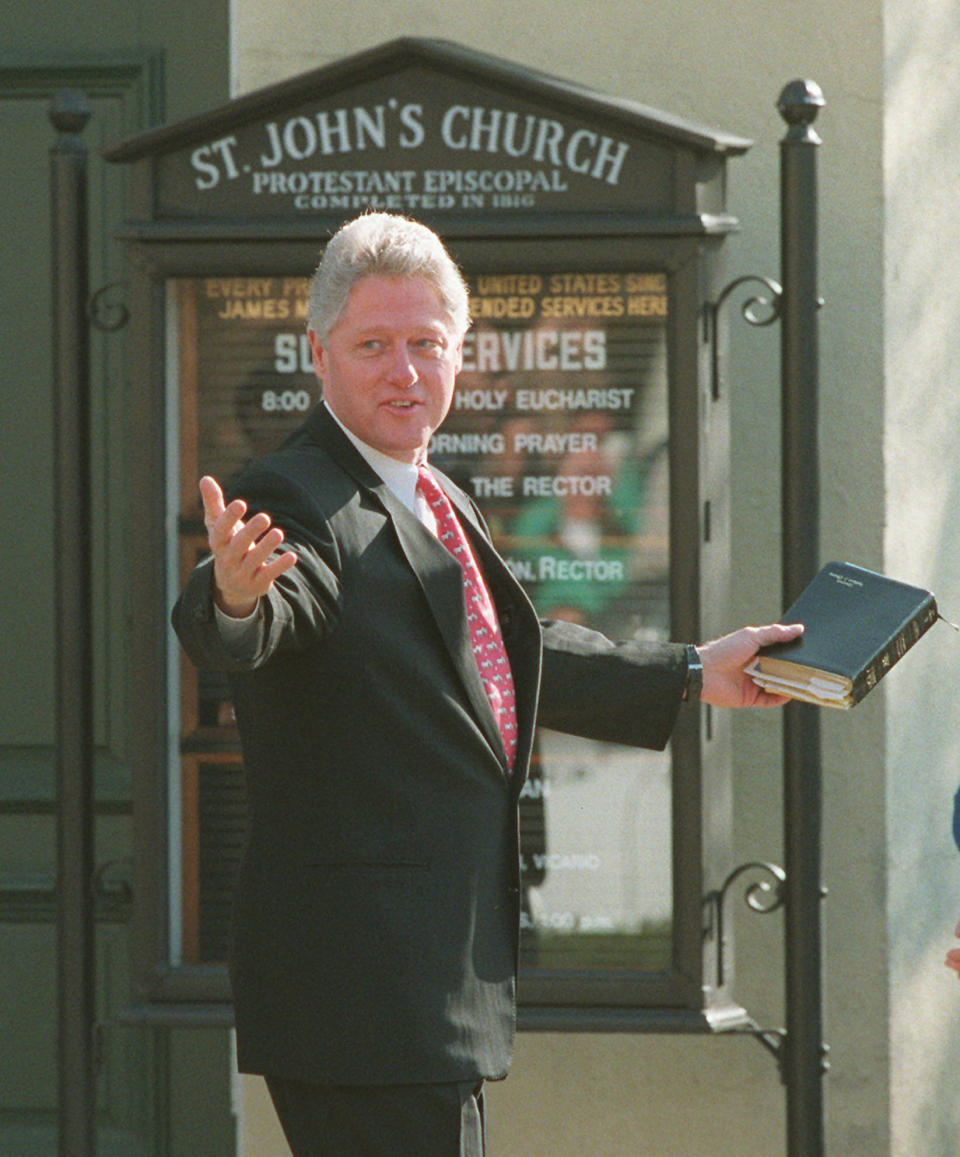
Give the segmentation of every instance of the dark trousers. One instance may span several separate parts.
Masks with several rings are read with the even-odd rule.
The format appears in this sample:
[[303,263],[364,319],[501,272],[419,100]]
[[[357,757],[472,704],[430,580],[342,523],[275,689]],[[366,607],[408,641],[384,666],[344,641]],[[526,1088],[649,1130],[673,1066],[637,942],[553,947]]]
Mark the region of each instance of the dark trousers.
[[354,1087],[321,1085],[269,1076],[265,1079],[281,1124],[294,1157],[484,1157],[484,1131],[482,1083],[422,1084]]

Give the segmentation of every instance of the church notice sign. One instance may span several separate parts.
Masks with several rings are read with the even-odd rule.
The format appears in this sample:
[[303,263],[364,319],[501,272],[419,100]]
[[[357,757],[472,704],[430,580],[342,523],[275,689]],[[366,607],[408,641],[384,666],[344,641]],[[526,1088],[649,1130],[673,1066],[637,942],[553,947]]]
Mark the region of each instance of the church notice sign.
[[368,207],[418,216],[481,212],[499,214],[522,210],[604,213],[615,209],[633,213],[669,206],[673,189],[671,151],[643,136],[629,122],[615,123],[585,110],[554,108],[519,89],[509,92],[486,81],[412,64],[387,76],[362,80],[330,96],[320,96],[233,127],[210,128],[207,136],[157,158],[157,212],[160,217],[211,219],[227,216],[253,220],[310,220],[318,214],[348,217]]
[[[668,280],[661,270],[608,268],[586,271],[529,269],[470,273],[472,325],[466,338],[463,368],[448,419],[434,436],[429,456],[480,505],[502,554],[544,618],[568,618],[620,638],[663,639],[669,630],[669,500],[667,342]],[[523,964],[529,968],[668,968],[672,902],[670,756],[601,744],[541,730],[522,799]],[[320,400],[306,336],[307,279],[264,276],[178,278],[169,284],[171,376],[176,377],[179,439],[178,515],[180,567],[192,566],[204,536],[195,480],[205,471],[227,479],[247,461],[276,445]],[[198,680],[185,663],[181,669],[181,747],[186,765],[195,749],[237,751],[226,689],[214,679]],[[186,871],[189,875],[189,833],[184,834]]]

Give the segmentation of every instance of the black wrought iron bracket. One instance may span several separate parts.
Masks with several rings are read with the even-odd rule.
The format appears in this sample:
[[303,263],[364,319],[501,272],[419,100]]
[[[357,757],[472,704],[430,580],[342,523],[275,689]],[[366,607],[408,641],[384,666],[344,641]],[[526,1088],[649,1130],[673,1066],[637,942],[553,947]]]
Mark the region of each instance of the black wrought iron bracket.
[[[726,982],[725,948],[728,898],[733,887],[744,877],[749,875],[743,897],[745,905],[754,913],[765,915],[776,911],[784,905],[786,874],[781,866],[766,861],[750,861],[739,866],[730,872],[719,889],[709,892],[704,899],[708,914],[708,928],[712,928],[716,939],[716,988],[721,988]],[[786,1029],[763,1029],[751,1018],[739,1032],[751,1034],[776,1059],[782,1076],[783,1049],[786,1038]]]
[[[92,896],[97,907],[107,912],[128,915],[134,896],[132,877],[133,857],[121,857],[101,863],[95,867],[91,883]],[[90,1043],[92,1062],[95,1072],[100,1072],[105,1064],[107,1041],[106,1035],[111,1021],[100,1016],[91,1027],[92,1038]]]
[[133,901],[134,895],[132,879],[133,858],[128,856],[106,861],[96,866],[91,883],[92,894],[95,901],[102,905],[108,910],[129,908]]
[[747,1028],[741,1031],[747,1032],[755,1038],[776,1060],[782,1076],[782,1066],[783,1052],[787,1036],[785,1028],[771,1029],[763,1029],[751,1020]]
[[752,283],[763,287],[764,292],[758,291],[747,297],[741,305],[741,314],[747,323],[756,327],[769,326],[781,317],[783,290],[779,283],[768,277],[752,274],[746,274],[734,279],[721,292],[715,301],[707,304],[710,322],[710,338],[712,350],[711,382],[712,396],[716,400],[720,395],[719,315],[729,296],[744,285]]
[[785,897],[786,874],[781,866],[765,861],[751,861],[741,865],[730,872],[720,888],[707,894],[705,901],[712,918],[711,923],[715,931],[717,948],[716,973],[716,988],[722,988],[726,982],[725,951],[725,941],[728,895],[736,882],[749,873],[754,877],[747,884],[744,894],[744,902],[751,911],[760,914],[769,914],[782,907]]
[[129,310],[124,300],[111,300],[111,294],[123,296],[128,284],[124,279],[105,284],[92,294],[87,303],[86,312],[91,325],[102,332],[111,333],[119,330],[128,324],[130,317]]
[[[763,1029],[753,1020],[749,1019],[746,1025],[736,1031],[753,1036],[776,1060],[781,1081],[783,1085],[787,1083],[785,1064],[788,1035],[786,1028],[770,1029]],[[821,1053],[821,1071],[825,1074],[829,1071],[830,1067],[828,1056],[830,1049],[828,1045],[822,1044],[820,1049]]]
[[[714,932],[716,940],[716,986],[719,990],[726,982],[725,946],[728,898],[735,885],[744,877],[748,877],[743,895],[744,904],[753,912],[762,915],[770,914],[782,908],[786,899],[786,873],[781,866],[767,861],[749,861],[733,869],[727,876],[720,888],[706,894],[704,903],[708,913],[707,932]],[[780,1077],[784,1080],[784,1062],[787,1034],[786,1028],[763,1028],[752,1018],[748,1018],[746,1025],[734,1031],[753,1036],[777,1061]],[[826,1057],[830,1046],[822,1045],[822,1065],[824,1073],[830,1068]]]

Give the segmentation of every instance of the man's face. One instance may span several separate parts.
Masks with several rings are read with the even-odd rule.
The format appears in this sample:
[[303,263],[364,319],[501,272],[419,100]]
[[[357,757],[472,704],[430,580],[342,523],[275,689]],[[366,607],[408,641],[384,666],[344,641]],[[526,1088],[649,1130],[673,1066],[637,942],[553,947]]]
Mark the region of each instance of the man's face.
[[424,456],[430,437],[447,415],[463,357],[463,335],[457,334],[433,287],[425,279],[371,275],[354,284],[338,319],[323,346],[314,331],[309,331],[315,371],[322,383],[325,400],[338,419],[363,442],[403,462],[417,462]]

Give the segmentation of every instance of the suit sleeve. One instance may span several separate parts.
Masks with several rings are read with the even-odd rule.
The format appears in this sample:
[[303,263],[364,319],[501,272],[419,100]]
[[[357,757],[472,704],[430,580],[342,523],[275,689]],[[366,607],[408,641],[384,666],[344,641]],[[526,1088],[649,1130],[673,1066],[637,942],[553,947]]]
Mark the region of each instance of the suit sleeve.
[[[542,662],[537,724],[568,734],[662,751],[673,732],[686,683],[687,663],[685,645],[669,643],[614,642],[601,633],[566,621],[547,620],[540,623],[542,638]],[[491,536],[481,513],[469,496],[465,496],[488,540]]]
[[684,645],[667,643],[613,642],[604,635],[572,623],[551,621],[543,622],[543,660],[538,723],[552,729],[589,738],[660,750],[666,746],[674,727],[682,698],[686,677],[686,658]]
[[274,523],[284,530],[285,540],[280,550],[294,550],[298,556],[298,564],[279,578],[261,600],[260,613],[242,649],[226,646],[218,626],[213,599],[213,558],[209,555],[193,569],[173,609],[172,622],[181,644],[195,665],[203,669],[242,671],[260,667],[278,652],[300,650],[316,643],[336,628],[340,611],[339,555],[328,525],[314,505],[308,493],[285,476],[264,471],[247,473],[232,491],[248,503],[248,517],[262,510],[269,513]]

